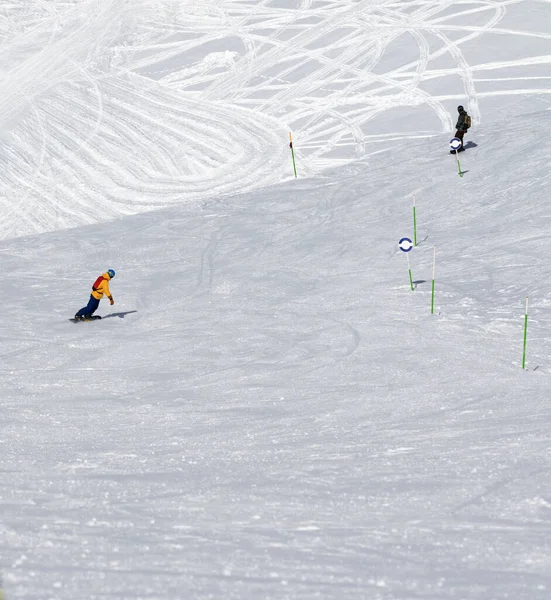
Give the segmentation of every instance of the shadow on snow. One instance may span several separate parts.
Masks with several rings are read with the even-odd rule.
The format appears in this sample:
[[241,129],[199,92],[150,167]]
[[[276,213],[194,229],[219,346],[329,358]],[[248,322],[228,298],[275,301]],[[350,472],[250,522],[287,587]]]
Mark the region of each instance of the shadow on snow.
[[102,319],[111,318],[117,317],[123,319],[126,315],[130,314],[135,313],[138,311],[136,310],[131,310],[131,311],[112,313],[111,313],[102,317]]

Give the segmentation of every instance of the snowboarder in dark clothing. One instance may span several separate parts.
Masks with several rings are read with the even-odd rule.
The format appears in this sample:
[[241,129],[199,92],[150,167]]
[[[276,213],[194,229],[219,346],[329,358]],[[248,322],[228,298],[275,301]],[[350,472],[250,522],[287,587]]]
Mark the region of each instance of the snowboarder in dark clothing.
[[464,150],[463,143],[463,137],[471,125],[471,118],[464,109],[465,108],[461,105],[457,108],[459,115],[458,120],[456,126],[456,132],[455,137],[461,141],[461,147],[457,151],[459,152]]

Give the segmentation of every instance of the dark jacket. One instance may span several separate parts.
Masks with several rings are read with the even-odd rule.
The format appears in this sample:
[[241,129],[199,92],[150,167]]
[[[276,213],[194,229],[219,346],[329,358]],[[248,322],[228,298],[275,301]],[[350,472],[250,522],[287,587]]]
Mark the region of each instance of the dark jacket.
[[459,113],[459,115],[458,120],[456,126],[456,130],[461,131],[467,131],[467,127],[465,123],[467,112],[464,110]]

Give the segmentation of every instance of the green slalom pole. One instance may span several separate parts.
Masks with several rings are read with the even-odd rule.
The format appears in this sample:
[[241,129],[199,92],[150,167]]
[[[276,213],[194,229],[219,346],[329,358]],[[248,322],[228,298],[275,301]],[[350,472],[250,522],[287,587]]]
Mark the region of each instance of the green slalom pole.
[[458,153],[457,150],[455,151],[458,168],[458,173],[460,176],[461,177],[463,176],[463,172],[461,171],[460,162],[458,157]]
[[291,150],[293,166],[294,170],[294,174],[295,178],[297,177],[297,173],[296,169],[295,158],[292,140],[292,133],[290,132],[289,134],[290,142],[289,146]]
[[410,266],[409,255],[407,252],[406,254],[408,266],[409,279],[410,281],[411,290],[414,291],[414,287],[412,278],[412,274]]
[[436,248],[434,245],[433,260],[432,285],[431,304],[431,314],[434,314],[434,307],[435,285],[435,272],[436,252]]
[[524,338],[523,349],[522,368],[525,369],[526,357],[527,334],[528,316],[528,297],[526,297],[526,307],[525,311],[524,328]]
[[415,195],[414,193],[413,200],[413,219],[414,239],[414,246],[417,246],[417,239],[416,220],[416,210],[415,199]]

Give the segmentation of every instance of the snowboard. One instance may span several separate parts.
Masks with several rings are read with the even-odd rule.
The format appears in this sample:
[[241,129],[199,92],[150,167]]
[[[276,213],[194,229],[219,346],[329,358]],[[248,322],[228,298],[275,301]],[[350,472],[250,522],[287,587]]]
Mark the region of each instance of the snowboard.
[[96,316],[92,315],[91,317],[84,319],[70,318],[69,320],[75,323],[80,322],[86,322],[98,320],[101,320],[102,317],[100,316]]

